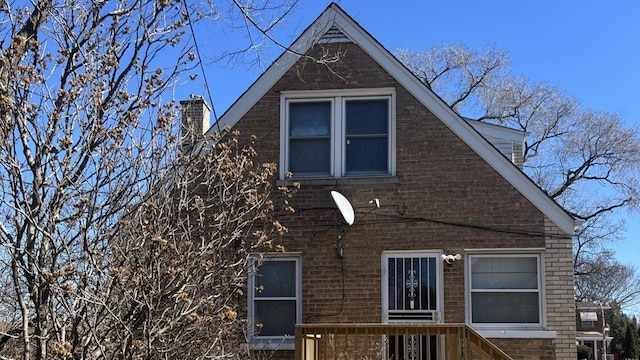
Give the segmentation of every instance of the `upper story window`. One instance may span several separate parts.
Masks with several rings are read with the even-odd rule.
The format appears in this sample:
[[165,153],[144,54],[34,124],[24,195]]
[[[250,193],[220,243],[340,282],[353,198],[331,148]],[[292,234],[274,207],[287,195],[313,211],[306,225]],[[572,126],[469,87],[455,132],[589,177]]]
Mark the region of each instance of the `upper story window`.
[[281,178],[287,172],[291,172],[295,178],[317,178],[395,175],[395,102],[393,89],[367,89],[357,90],[287,92],[281,95]]
[[580,314],[580,318],[582,322],[582,327],[585,328],[595,328],[595,324],[598,319],[597,314],[596,312],[581,312]]
[[540,254],[481,254],[469,256],[468,278],[469,282],[469,298],[468,309],[471,324],[476,327],[509,328],[541,328],[543,316],[540,259]]

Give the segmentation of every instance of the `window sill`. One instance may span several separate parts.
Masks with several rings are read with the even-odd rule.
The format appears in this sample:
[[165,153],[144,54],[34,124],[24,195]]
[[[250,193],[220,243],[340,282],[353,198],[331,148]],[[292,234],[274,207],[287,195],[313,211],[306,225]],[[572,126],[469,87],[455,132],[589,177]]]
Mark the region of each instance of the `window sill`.
[[365,184],[395,184],[400,182],[397,176],[371,176],[369,177],[352,177],[330,178],[298,178],[282,180],[276,180],[276,186],[282,186],[291,185],[295,182],[303,186],[324,185],[342,185]]
[[555,339],[557,336],[555,331],[535,330],[482,330],[476,328],[475,330],[485,338],[514,338],[537,339]]

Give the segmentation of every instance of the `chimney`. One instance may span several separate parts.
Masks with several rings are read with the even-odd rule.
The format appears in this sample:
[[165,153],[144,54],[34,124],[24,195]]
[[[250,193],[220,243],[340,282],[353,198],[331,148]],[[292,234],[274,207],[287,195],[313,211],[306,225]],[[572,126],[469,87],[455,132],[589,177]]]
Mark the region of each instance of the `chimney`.
[[192,96],[191,100],[184,100],[179,102],[182,108],[182,115],[181,136],[182,148],[184,152],[188,151],[199,141],[203,139],[205,134],[209,128],[210,116],[210,108],[203,98],[198,96]]

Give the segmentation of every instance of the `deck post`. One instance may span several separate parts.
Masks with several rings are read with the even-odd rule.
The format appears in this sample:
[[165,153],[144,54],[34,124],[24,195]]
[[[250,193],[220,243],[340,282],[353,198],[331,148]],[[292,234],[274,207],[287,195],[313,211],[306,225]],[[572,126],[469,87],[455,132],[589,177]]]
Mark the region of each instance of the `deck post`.
[[302,327],[301,325],[296,325],[295,330],[295,346],[294,359],[297,360],[304,360],[303,356],[305,356],[302,354],[305,354],[305,349],[303,349],[304,343],[305,343],[303,334]]
[[458,338],[459,346],[458,359],[461,360],[466,360],[467,358],[467,329],[464,327],[459,327],[458,330]]

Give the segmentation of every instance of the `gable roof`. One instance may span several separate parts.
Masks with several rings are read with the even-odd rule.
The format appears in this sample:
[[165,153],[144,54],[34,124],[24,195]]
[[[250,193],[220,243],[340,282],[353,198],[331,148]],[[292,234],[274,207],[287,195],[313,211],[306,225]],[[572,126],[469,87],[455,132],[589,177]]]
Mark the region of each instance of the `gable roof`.
[[493,168],[554,223],[559,229],[568,234],[574,234],[575,220],[561,207],[506,158],[477,131],[452,110],[443,100],[430,90],[396,58],[335,3],[331,3],[325,10],[296,40],[231,106],[218,121],[219,128],[233,127],[297,61],[305,52],[318,42],[350,40],[359,46],[409,92],[447,126]]

